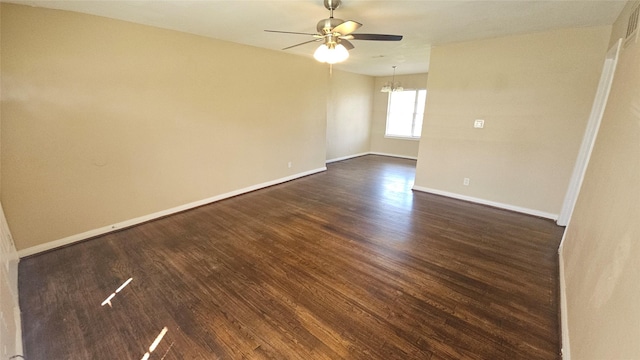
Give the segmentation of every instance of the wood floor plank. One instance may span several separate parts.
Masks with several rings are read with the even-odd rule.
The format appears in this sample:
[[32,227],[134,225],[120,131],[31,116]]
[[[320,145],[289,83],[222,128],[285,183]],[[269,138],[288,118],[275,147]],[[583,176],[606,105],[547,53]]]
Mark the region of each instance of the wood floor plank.
[[[559,359],[557,272],[557,249],[563,230],[552,221],[411,190],[416,161],[371,155],[330,164],[325,172],[211,204],[22,260],[18,272],[26,359],[142,359],[164,327],[168,330],[148,359]],[[132,281],[111,299],[111,305],[101,303],[130,277]]]

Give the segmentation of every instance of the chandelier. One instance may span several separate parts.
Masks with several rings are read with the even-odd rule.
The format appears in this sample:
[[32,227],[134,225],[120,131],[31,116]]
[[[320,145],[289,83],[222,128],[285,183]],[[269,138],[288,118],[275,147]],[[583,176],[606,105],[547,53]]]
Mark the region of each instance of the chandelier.
[[392,66],[393,68],[393,74],[392,81],[390,82],[386,82],[383,86],[380,91],[388,93],[393,92],[398,92],[403,91],[403,88],[400,82],[395,82],[395,74],[396,66]]

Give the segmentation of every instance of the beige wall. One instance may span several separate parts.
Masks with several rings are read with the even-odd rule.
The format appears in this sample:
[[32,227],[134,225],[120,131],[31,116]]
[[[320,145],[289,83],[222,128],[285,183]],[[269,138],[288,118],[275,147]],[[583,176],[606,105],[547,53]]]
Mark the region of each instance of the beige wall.
[[[553,217],[559,213],[592,104],[606,52],[611,26],[568,29],[440,46],[432,48],[426,110],[416,174],[416,187],[438,191],[505,205]],[[473,129],[474,119],[485,119],[484,129]],[[465,177],[470,179],[470,186],[464,186],[462,182]]]
[[[569,342],[571,358],[580,360],[597,359],[640,359],[640,270],[640,159],[640,44],[635,43],[621,51],[609,99],[574,212],[566,232],[561,254],[564,265],[567,305],[567,312]],[[614,29],[626,28],[629,11],[624,11]],[[612,38],[613,42],[625,34],[621,31],[614,31]]]
[[[387,109],[388,105],[388,93],[383,93],[379,91],[385,83],[392,80],[391,76],[387,77],[376,77],[373,92],[373,113],[371,125],[371,151],[375,153],[394,155],[413,158],[417,158],[418,153],[419,141],[415,140],[387,138],[385,138]],[[423,74],[401,75],[396,75],[395,80],[400,82],[405,89],[425,89],[427,85],[427,80],[428,74]]]
[[2,4],[2,202],[18,249],[23,249],[112,224],[254,185],[321,168],[325,165],[326,110],[328,68],[306,58],[206,38],[193,35],[82,14],[7,4]]
[[332,160],[370,152],[370,133],[372,110],[372,90],[374,81],[373,77],[334,70],[330,80],[329,99],[327,103],[327,160]]

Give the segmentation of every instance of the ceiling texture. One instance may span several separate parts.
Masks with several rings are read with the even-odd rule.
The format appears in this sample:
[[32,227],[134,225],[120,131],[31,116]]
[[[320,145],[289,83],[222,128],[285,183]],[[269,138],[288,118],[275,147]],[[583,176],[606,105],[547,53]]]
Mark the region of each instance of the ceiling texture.
[[[334,13],[334,17],[345,20],[353,20],[364,24],[356,33],[374,33],[404,35],[403,41],[393,42],[353,40],[356,49],[350,50],[350,58],[343,63],[334,65],[335,69],[374,76],[391,76],[393,65],[397,65],[397,75],[428,72],[431,46],[449,43],[543,31],[562,28],[612,25],[627,1],[578,1],[566,0],[544,1],[517,0],[511,1],[459,1],[343,0],[342,4]],[[323,6],[323,0],[235,0],[231,1],[209,0],[190,1],[186,0],[80,0],[10,0],[6,2],[39,7],[79,12],[195,34],[212,38],[278,51],[282,48],[313,39],[309,36],[288,34],[266,33],[264,29],[296,32],[315,33],[317,21],[329,17],[329,11]],[[283,51],[314,60],[312,56],[319,43],[314,42]]]

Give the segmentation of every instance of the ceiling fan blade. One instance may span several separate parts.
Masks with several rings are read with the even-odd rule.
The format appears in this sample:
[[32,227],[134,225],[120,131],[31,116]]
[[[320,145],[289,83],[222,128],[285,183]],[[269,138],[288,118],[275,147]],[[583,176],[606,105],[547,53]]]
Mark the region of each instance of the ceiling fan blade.
[[322,39],[314,39],[304,42],[300,43],[290,46],[284,48],[281,50],[285,50],[302,45],[309,43],[314,42],[322,41]]
[[348,20],[334,27],[331,31],[331,32],[336,33],[338,33],[342,35],[346,35],[350,34],[362,26],[363,25],[359,23],[351,20]]
[[354,45],[350,42],[347,40],[341,39],[339,43],[343,45],[347,50],[350,50],[354,48]]
[[311,33],[293,32],[284,31],[268,30],[263,30],[266,32],[276,33],[293,34],[304,35],[308,35],[315,36],[320,34]]
[[346,39],[351,40],[363,40],[386,41],[398,41],[402,40],[403,36],[401,35],[374,34],[352,34]]

